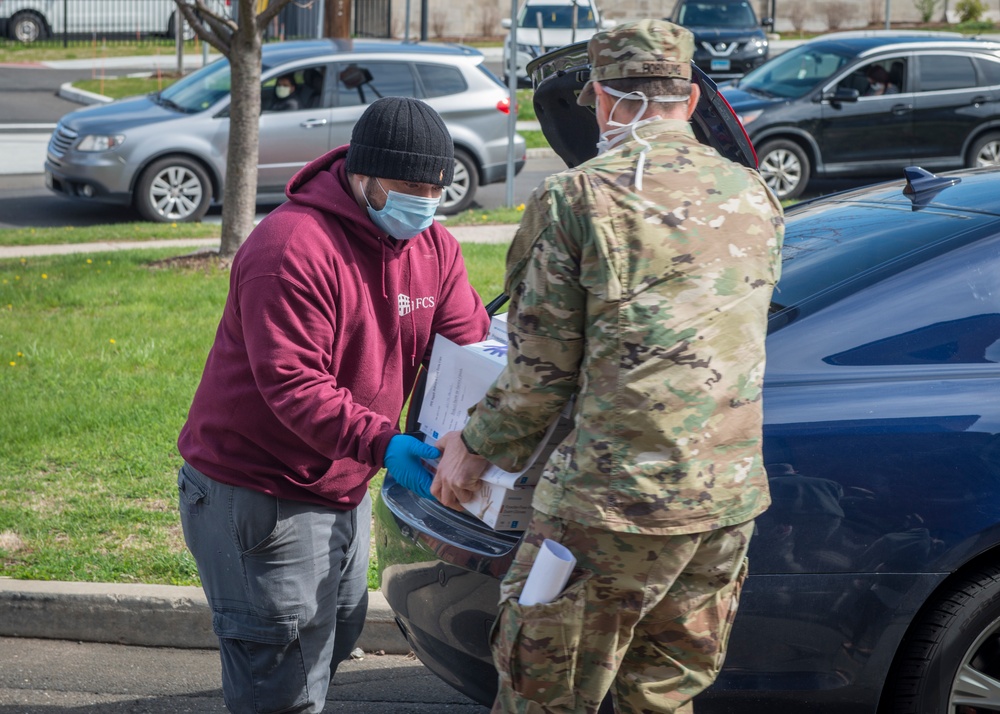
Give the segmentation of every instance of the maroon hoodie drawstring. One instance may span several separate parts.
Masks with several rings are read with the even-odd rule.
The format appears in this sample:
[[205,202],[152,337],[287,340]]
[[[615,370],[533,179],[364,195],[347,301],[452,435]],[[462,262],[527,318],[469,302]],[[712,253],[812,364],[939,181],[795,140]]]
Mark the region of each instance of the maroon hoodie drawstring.
[[381,249],[381,274],[383,293],[383,298],[388,300],[388,296],[386,286],[386,259],[385,242],[380,237],[379,242]]
[[[415,305],[411,305],[410,316],[411,320],[411,331],[413,336],[413,340],[411,356],[411,367],[415,366],[415,360],[417,348],[417,333],[415,321]],[[407,288],[412,300],[413,299],[412,280],[412,267],[409,252],[407,250],[408,278]]]

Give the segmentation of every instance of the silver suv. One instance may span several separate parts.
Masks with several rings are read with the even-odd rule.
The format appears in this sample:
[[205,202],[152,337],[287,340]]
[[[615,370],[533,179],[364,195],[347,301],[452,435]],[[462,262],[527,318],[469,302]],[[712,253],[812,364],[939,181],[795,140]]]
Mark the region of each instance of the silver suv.
[[[447,215],[468,208],[479,185],[505,181],[510,103],[507,90],[483,64],[483,54],[464,46],[374,41],[347,42],[326,40],[267,44],[263,49],[258,184],[258,201],[283,200],[285,183],[305,164],[333,148],[348,143],[353,125],[369,103],[382,96],[420,97],[440,113],[454,139],[456,164],[453,184],[446,191],[440,210]],[[226,171],[230,77],[229,63],[221,59],[184,78],[161,92],[70,112],[61,119],[49,143],[45,168],[46,184],[52,191],[77,199],[134,205],[145,219],[160,222],[198,221],[212,202],[221,200]],[[291,77],[294,87],[290,97],[279,98],[274,91],[279,77]],[[524,166],[524,138],[515,135],[516,172]]]

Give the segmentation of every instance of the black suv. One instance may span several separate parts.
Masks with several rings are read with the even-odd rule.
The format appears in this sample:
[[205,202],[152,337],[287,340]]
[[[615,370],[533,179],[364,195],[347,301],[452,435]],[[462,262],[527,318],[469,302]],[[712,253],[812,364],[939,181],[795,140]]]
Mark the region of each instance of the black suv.
[[867,31],[828,35],[803,44],[780,55],[734,83],[720,85],[720,90],[740,117],[756,149],[762,174],[779,198],[790,200],[802,192],[811,177],[898,175],[904,167],[915,164],[931,171],[1000,164],[1000,43],[951,36]]
[[759,23],[749,0],[679,0],[668,20],[691,30],[695,37],[695,48],[694,61],[699,68],[717,81],[739,77],[759,66],[767,60],[769,48],[767,37],[762,27],[770,27],[774,24],[771,18],[765,18]]

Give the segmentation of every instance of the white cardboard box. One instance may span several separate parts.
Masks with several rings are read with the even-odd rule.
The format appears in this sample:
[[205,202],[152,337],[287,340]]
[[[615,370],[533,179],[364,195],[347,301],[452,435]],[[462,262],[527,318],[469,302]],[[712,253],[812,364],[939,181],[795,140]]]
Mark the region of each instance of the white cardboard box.
[[506,343],[508,342],[508,313],[500,313],[492,316],[489,330],[488,339]]
[[461,429],[468,420],[468,410],[480,401],[506,364],[507,344],[495,341],[487,341],[465,346],[460,346],[438,334],[434,340],[423,399],[418,417],[423,432],[435,439],[448,432]]
[[[428,370],[428,377],[418,419],[426,441],[433,444],[445,433],[462,429],[468,420],[468,410],[479,402],[506,364],[506,344],[494,339],[462,347],[436,334]],[[520,472],[508,472],[491,464],[483,473],[481,490],[471,502],[463,504],[469,512],[491,527],[502,530],[521,530],[525,529],[535,486],[554,447],[559,444],[572,428],[569,404],[560,419],[555,419],[524,467]]]

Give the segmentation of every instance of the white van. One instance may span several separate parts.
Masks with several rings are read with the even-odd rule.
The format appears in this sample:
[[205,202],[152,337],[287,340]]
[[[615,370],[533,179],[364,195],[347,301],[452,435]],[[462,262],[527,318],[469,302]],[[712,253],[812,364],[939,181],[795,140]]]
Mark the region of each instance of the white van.
[[[142,36],[159,33],[173,38],[175,31],[177,9],[173,0],[0,0],[0,33],[23,43],[29,43],[65,33],[75,36]],[[211,0],[210,6],[218,6],[218,10],[228,13],[231,0]]]

